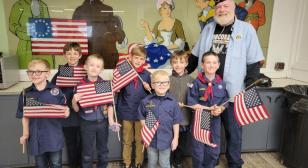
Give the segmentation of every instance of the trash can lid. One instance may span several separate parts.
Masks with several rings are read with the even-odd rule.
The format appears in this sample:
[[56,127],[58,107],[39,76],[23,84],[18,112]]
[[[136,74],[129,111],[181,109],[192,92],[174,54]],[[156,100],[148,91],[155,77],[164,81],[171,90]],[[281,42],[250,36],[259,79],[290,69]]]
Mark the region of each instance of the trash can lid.
[[287,85],[287,86],[283,88],[285,92],[286,91],[288,94],[292,94],[294,96],[298,96],[302,98],[307,98],[308,100],[308,85]]

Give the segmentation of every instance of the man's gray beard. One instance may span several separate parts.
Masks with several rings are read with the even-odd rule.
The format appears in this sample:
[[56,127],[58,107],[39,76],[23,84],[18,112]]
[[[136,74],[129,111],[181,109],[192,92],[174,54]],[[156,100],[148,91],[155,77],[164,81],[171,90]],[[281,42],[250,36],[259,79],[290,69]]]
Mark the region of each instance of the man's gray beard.
[[219,16],[221,17],[217,16],[214,16],[214,20],[221,26],[226,26],[230,25],[233,21],[234,19],[234,15],[230,14],[226,15],[228,16]]

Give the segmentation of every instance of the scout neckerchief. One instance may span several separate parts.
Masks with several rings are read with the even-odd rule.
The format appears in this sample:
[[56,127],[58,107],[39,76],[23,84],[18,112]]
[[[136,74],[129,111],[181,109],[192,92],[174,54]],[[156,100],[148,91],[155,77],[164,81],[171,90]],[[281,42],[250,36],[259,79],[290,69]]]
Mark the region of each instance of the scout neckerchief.
[[[204,73],[199,73],[197,77],[201,82],[202,83],[207,85],[208,86],[207,88],[204,92],[203,97],[204,97],[204,101],[206,101],[210,98],[209,97],[213,98],[213,85],[212,81],[209,81],[204,75]],[[220,76],[219,75],[215,75],[215,82],[218,83],[222,80]]]
[[[136,72],[139,74],[145,70],[144,66],[146,65],[146,63],[137,68],[135,68]],[[133,79],[135,91],[138,87],[138,83],[139,77],[138,76]]]

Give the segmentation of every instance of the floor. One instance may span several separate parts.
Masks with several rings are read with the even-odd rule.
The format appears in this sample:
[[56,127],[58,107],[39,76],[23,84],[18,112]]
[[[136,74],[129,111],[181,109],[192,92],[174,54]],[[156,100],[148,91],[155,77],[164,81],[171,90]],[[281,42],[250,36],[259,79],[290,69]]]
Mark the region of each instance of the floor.
[[[286,168],[286,167],[282,165],[279,159],[279,155],[278,153],[268,152],[258,152],[256,153],[243,153],[242,155],[242,159],[243,159],[245,163],[244,162],[243,168]],[[219,165],[216,166],[216,168],[227,168],[227,161],[224,155],[223,154],[220,160]],[[191,159],[190,157],[186,157],[184,163],[184,168],[192,168]],[[110,162],[108,166],[108,168],[119,168],[120,166],[120,162]]]

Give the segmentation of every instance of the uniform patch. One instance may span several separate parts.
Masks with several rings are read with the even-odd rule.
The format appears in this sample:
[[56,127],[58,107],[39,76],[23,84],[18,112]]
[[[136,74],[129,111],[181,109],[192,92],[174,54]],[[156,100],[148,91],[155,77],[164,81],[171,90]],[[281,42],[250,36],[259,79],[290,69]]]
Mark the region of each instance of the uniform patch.
[[218,89],[223,89],[223,87],[220,83],[218,86]]
[[236,38],[238,40],[242,39],[241,38],[241,35],[237,35]]
[[187,83],[187,87],[192,88],[193,87],[193,83]]
[[52,88],[50,91],[51,94],[55,96],[59,95],[59,89],[57,88]]

